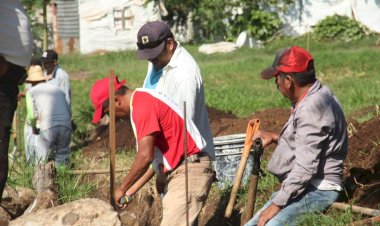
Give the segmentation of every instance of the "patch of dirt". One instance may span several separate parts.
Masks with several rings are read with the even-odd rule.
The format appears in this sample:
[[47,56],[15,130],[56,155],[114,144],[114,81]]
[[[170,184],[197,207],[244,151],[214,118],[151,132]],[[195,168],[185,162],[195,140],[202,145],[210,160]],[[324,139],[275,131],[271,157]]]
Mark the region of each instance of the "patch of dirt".
[[[380,134],[378,128],[380,124],[380,115],[374,113],[375,117],[368,121],[363,123],[359,123],[354,119],[368,114],[369,109],[373,110],[376,108],[365,108],[352,114],[352,117],[348,117],[347,122],[349,126],[349,147],[347,157],[344,163],[344,176],[346,180],[345,188],[347,192],[348,198],[342,191],[342,201],[354,200],[356,205],[372,208],[378,208],[380,201]],[[280,132],[283,126],[286,122],[290,113],[289,109],[268,109],[253,113],[251,117],[245,118],[239,118],[230,112],[225,112],[212,108],[208,108],[209,117],[212,133],[214,137],[241,133],[245,133],[248,121],[253,118],[260,119],[260,129],[276,132]],[[211,193],[200,215],[199,221],[199,225],[223,225],[224,219],[224,213],[228,200],[228,194],[213,194]],[[116,126],[116,143],[118,148],[126,148],[133,149],[135,146],[135,140],[129,120],[120,120]],[[159,198],[152,194],[153,199],[144,204],[139,202],[139,206],[131,207],[137,214],[143,218],[147,216],[155,218],[156,214],[162,214],[156,209],[159,203]],[[86,150],[90,153],[107,150],[108,142],[108,128],[104,127],[102,132],[97,135],[97,139],[93,140]],[[235,210],[231,221],[227,224],[234,225],[240,225],[241,210]],[[275,146],[265,149],[264,159],[270,158],[271,153]],[[159,220],[153,222],[151,219],[147,225],[159,225]],[[145,212],[154,205],[154,212]]]
[[349,147],[347,157],[345,161],[345,169],[344,174],[347,179],[345,187],[348,192],[349,198],[353,198],[358,205],[376,209],[379,208],[380,200],[380,135],[379,131],[380,119],[379,115],[374,118],[361,124],[353,121],[353,132],[349,139]]

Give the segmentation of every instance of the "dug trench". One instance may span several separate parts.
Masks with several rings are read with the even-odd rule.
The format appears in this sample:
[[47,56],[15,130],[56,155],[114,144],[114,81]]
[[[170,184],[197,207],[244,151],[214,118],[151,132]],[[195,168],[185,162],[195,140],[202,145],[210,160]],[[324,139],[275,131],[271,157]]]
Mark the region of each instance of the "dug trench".
[[[349,145],[347,157],[344,162],[344,169],[345,189],[342,193],[339,201],[344,202],[353,203],[356,205],[377,209],[380,202],[380,134],[377,127],[380,123],[380,115],[376,107],[367,107],[353,113],[346,118],[349,134]],[[290,113],[289,109],[283,109],[279,108],[260,111],[253,113],[250,117],[244,118],[240,118],[230,112],[225,112],[212,108],[208,108],[209,118],[212,132],[214,137],[235,134],[245,133],[249,119],[256,118],[260,120],[260,129],[276,132],[280,132],[281,128],[286,122]],[[161,204],[160,197],[155,190],[154,182],[148,184],[139,192],[135,196],[135,200],[125,209],[121,215],[124,218],[124,222],[134,222],[133,225],[159,225],[161,216]],[[224,220],[224,213],[229,197],[229,192],[214,192],[212,189],[199,218],[199,225],[220,225]],[[135,140],[129,119],[117,120],[116,127],[116,140],[117,150],[121,151],[130,150],[135,150]],[[107,156],[106,153],[108,149],[108,127],[104,126],[97,129],[97,133],[84,151],[85,156],[93,158]],[[92,196],[108,201],[109,199],[109,185],[107,179],[98,185],[98,190]],[[235,206],[232,218],[228,221],[229,225],[240,225],[241,211],[245,206]],[[263,160],[268,160],[273,152],[274,146],[269,146],[264,152]],[[364,117],[367,115],[373,115],[371,119],[360,123],[356,120]],[[270,194],[264,194],[259,192],[258,199],[267,199]]]

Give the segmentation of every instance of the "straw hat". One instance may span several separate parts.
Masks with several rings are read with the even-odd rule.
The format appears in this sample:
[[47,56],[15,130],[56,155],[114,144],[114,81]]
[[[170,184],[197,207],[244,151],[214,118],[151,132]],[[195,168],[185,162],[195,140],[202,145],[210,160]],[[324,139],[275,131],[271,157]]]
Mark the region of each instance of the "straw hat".
[[28,76],[26,80],[26,82],[32,82],[45,81],[46,79],[45,77],[42,69],[41,66],[37,65],[32,65],[34,66],[30,66],[28,70]]

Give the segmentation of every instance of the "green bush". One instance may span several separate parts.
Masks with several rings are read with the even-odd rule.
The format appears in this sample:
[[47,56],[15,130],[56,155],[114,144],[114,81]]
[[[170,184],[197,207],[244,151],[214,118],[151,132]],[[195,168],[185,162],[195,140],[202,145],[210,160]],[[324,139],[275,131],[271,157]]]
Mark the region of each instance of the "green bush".
[[318,23],[314,29],[315,36],[318,40],[325,41],[343,41],[347,43],[361,39],[370,34],[371,34],[368,28],[356,21],[351,19],[346,16],[332,15],[334,16],[329,16],[324,19]]
[[259,40],[264,41],[273,36],[279,29],[281,25],[281,21],[277,14],[271,12],[263,11],[256,9],[251,9],[246,12],[240,15],[235,15],[234,19],[230,21],[229,27],[229,36],[234,37],[243,31],[247,31],[250,37],[253,37]]

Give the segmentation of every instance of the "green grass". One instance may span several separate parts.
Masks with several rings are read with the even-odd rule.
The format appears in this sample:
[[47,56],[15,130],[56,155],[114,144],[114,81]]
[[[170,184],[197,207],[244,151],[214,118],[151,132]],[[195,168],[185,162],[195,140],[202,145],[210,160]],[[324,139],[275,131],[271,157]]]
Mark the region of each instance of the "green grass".
[[[201,54],[197,50],[198,46],[185,46],[198,62],[204,80],[206,101],[207,105],[232,112],[240,116],[249,116],[252,112],[268,108],[289,106],[288,101],[277,91],[273,80],[266,81],[259,78],[260,71],[271,64],[277,49],[290,45],[297,45],[306,48],[306,37],[300,37],[276,41],[265,48],[257,49],[240,49],[232,53],[208,55]],[[380,72],[377,65],[380,60],[380,49],[375,46],[376,36],[350,44],[342,43],[324,43],[310,42],[310,50],[315,59],[315,64],[317,72],[317,76],[323,83],[331,88],[342,104],[346,115],[363,107],[378,104],[380,100],[378,89],[380,85]],[[129,87],[134,88],[141,86],[145,77],[147,66],[147,61],[136,60],[134,51],[115,52],[101,55],[88,55],[84,56],[76,55],[61,56],[60,63],[71,75],[80,72],[86,72],[88,78],[72,82],[73,107],[74,117],[83,121],[91,115],[91,106],[89,98],[89,92],[94,80],[108,75],[112,68],[121,79],[126,79]]]
[[[206,105],[231,112],[242,117],[250,116],[252,112],[268,108],[280,107],[289,108],[289,102],[277,91],[273,80],[266,81],[259,78],[259,74],[261,70],[271,64],[277,49],[291,45],[297,45],[306,48],[306,37],[280,39],[260,49],[240,49],[232,53],[208,55],[201,54],[197,50],[199,46],[184,46],[192,54],[198,63],[202,73],[205,89]],[[326,85],[330,87],[341,102],[346,116],[364,107],[379,105],[380,101],[380,72],[379,68],[380,56],[380,48],[375,46],[376,37],[366,39],[349,44],[343,43],[318,43],[311,39],[309,48],[315,59],[315,64],[318,78]],[[77,142],[83,141],[87,135],[89,130],[94,127],[91,123],[93,110],[89,98],[89,92],[94,81],[108,75],[112,68],[120,79],[126,79],[129,87],[136,88],[142,85],[147,69],[147,62],[136,60],[134,50],[96,55],[64,55],[60,57],[60,64],[71,76],[73,118],[79,127],[72,138]],[[66,202],[85,197],[98,185],[82,183],[82,175],[73,175],[69,173],[67,168],[58,168],[58,172],[61,202]],[[325,214],[309,215],[302,219],[301,225],[342,225],[361,218],[350,211],[342,211],[330,210]],[[8,183],[13,186],[18,185],[31,188],[31,177],[33,173],[33,166],[21,163],[11,168]],[[74,168],[108,168],[108,154],[99,162],[84,157],[79,146],[73,150],[73,156],[72,160]],[[260,178],[258,190],[260,198],[256,201],[256,209],[262,206],[276,186],[277,180],[269,173],[265,171],[265,176]],[[116,160],[117,166],[124,167],[128,166],[133,159],[134,154],[118,154]],[[376,112],[363,116],[363,120],[367,120],[380,113]],[[22,109],[20,116],[22,128],[26,112]],[[18,133],[21,138],[19,145],[23,151],[22,131]],[[241,202],[245,202],[244,191],[240,192]]]

